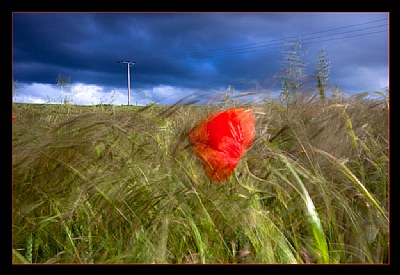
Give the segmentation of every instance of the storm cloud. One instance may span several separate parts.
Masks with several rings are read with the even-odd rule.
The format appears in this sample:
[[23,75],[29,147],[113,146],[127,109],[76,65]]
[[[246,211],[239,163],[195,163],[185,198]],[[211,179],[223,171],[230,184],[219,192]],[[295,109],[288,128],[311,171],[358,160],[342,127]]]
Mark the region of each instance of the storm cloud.
[[125,104],[124,99],[127,87],[127,65],[116,61],[136,61],[131,70],[132,102],[138,101],[142,104],[157,102],[170,104],[189,94],[208,97],[225,89],[230,85],[236,92],[245,92],[260,88],[277,92],[280,88],[276,76],[280,71],[285,42],[300,38],[308,53],[304,58],[308,65],[306,74],[315,70],[319,50],[323,48],[331,62],[330,83],[349,93],[381,91],[388,86],[388,13],[244,13],[211,13],[13,13],[13,79],[18,83],[15,101],[28,102],[47,102],[46,98],[57,98],[65,96],[56,85],[57,76],[61,74],[71,78],[71,94],[76,104],[90,104],[103,97],[116,104]]

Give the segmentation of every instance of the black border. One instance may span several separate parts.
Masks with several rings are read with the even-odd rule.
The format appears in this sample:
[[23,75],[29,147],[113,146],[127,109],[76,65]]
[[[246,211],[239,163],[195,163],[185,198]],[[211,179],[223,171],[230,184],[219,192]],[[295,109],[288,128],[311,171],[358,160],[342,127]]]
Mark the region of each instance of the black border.
[[217,0],[187,1],[181,1],[177,0],[173,1],[129,1],[123,0],[103,1],[78,1],[74,0],[66,1],[60,0],[56,1],[46,0],[47,1],[40,0],[34,1],[8,0],[1,3],[4,8],[9,11],[20,12],[57,12],[127,12],[384,12],[390,11],[395,9],[395,0],[367,1],[357,2],[359,1],[338,0],[334,1],[306,0],[301,1],[293,0],[267,1],[245,0],[247,1]]
[[[344,267],[356,271],[377,271],[381,269],[385,271],[397,267],[400,262],[400,257],[398,253],[399,240],[398,233],[400,229],[397,223],[399,213],[396,213],[398,205],[399,181],[396,172],[396,152],[398,148],[395,124],[397,111],[396,102],[400,93],[398,80],[400,79],[395,60],[399,60],[398,55],[399,45],[394,35],[400,33],[398,29],[400,8],[395,5],[397,0],[363,1],[344,1],[340,0],[332,1],[290,1],[286,0],[276,1],[237,1],[205,0],[196,2],[190,1],[131,1],[127,0],[99,1],[36,1],[2,0],[1,5],[1,35],[2,39],[1,48],[1,63],[2,93],[0,123],[5,131],[0,135],[4,143],[2,151],[4,162],[2,162],[2,197],[1,201],[2,221],[0,228],[1,246],[0,267],[2,271],[23,272],[48,270],[52,272],[59,268],[68,272],[74,269],[81,271],[90,271],[94,268],[96,272],[103,272],[136,271],[140,272],[151,271],[158,268],[162,270],[177,272],[182,271],[186,273],[192,267],[201,270],[214,269],[218,272],[223,271],[250,271],[276,270],[296,268],[296,272],[303,270],[308,271],[326,267],[331,271],[339,271]],[[389,78],[391,91],[389,92],[390,108],[389,116],[390,180],[390,231],[389,264],[357,265],[277,265],[89,265],[13,265],[11,252],[12,246],[12,234],[11,230],[12,218],[12,188],[10,184],[12,180],[12,80],[12,12],[389,12],[390,25]]]

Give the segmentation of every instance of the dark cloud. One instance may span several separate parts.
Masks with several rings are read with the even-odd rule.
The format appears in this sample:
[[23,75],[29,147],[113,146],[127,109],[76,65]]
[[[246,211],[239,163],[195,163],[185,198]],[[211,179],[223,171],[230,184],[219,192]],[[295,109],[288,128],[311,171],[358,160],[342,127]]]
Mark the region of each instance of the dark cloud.
[[289,39],[300,35],[305,47],[310,50],[306,58],[309,64],[308,71],[314,70],[319,48],[325,49],[331,61],[332,69],[332,81],[339,85],[348,85],[345,89],[357,90],[357,85],[349,85],[348,72],[358,73],[357,80],[362,79],[364,73],[370,77],[375,67],[377,72],[377,82],[382,82],[383,77],[388,77],[383,68],[388,66],[388,42],[387,21],[378,21],[389,16],[385,13],[216,13],[14,13],[13,18],[13,77],[21,82],[31,83],[35,82],[54,84],[58,73],[69,75],[74,82],[121,88],[126,87],[126,65],[117,63],[118,60],[133,60],[137,62],[131,70],[134,88],[143,89],[163,85],[196,89],[218,89],[232,83],[238,89],[247,89],[258,85],[272,83],[274,76],[280,69],[280,61],[284,38]]

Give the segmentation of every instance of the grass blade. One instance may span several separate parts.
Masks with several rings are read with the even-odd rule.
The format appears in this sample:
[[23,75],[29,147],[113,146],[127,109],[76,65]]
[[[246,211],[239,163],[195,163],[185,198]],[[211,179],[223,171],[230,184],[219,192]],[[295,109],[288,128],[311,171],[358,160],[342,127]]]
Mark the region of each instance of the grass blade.
[[383,210],[377,202],[365,187],[351,171],[345,165],[332,155],[326,152],[313,147],[313,150],[325,156],[326,157],[342,169],[341,171],[351,180],[361,192],[363,194],[368,198],[381,214],[387,221],[389,219]]

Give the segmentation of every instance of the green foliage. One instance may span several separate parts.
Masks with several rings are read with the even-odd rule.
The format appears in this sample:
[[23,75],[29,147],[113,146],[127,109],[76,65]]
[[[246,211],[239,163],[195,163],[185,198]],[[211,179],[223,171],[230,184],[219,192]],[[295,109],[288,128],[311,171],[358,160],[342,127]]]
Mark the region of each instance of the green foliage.
[[[298,95],[289,107],[273,101],[252,107],[256,110],[256,138],[254,144],[242,159],[233,175],[221,185],[210,182],[188,144],[187,132],[209,112],[231,106],[211,106],[177,105],[169,107],[150,105],[145,107],[125,106],[74,106],[14,104],[13,139],[13,263],[286,263],[388,263],[388,106],[384,100],[371,100],[364,97],[343,98],[340,103],[332,98],[322,105],[319,96]],[[236,108],[241,102],[235,101]]]
[[[59,73],[56,79],[56,84],[59,88],[62,93],[66,93],[62,99],[62,103],[67,105],[71,104],[73,100],[72,99],[71,81],[71,77],[60,74]],[[69,110],[69,106],[68,109],[66,110]]]
[[326,85],[328,80],[331,67],[330,66],[330,61],[327,56],[326,52],[322,49],[319,52],[317,64],[316,76],[317,78],[317,85],[321,99],[322,103],[326,103]]
[[12,81],[12,95],[13,101],[14,101],[17,95],[18,86],[18,82],[17,80],[13,78]]
[[303,47],[303,44],[300,37],[297,39],[285,41],[284,49],[282,54],[281,71],[279,75],[281,80],[282,86],[282,95],[284,100],[287,105],[292,105],[296,98],[298,90],[304,83],[306,65],[307,65],[306,61],[304,60],[304,56],[308,53],[307,49]]

